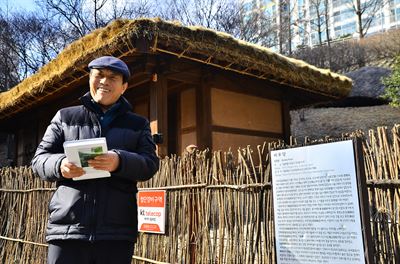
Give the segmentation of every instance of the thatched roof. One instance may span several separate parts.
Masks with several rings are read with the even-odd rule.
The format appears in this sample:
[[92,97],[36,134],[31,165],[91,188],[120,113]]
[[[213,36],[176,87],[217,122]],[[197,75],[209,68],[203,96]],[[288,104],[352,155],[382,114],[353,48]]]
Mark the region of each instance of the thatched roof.
[[13,115],[18,112],[29,109],[33,105],[45,101],[45,98],[67,87],[73,81],[87,75],[86,67],[89,61],[100,55],[110,54],[122,58],[127,55],[142,52],[140,45],[144,39],[150,44],[150,49],[146,52],[155,53],[170,54],[181,58],[185,58],[230,71],[272,81],[334,98],[345,97],[351,91],[351,80],[344,76],[333,73],[328,70],[319,69],[302,61],[285,57],[274,52],[267,48],[238,40],[227,34],[200,27],[187,27],[179,24],[158,19],[138,19],[136,20],[118,20],[103,28],[96,30],[66,47],[56,58],[43,67],[35,74],[29,77],[10,90],[0,94],[0,119]]

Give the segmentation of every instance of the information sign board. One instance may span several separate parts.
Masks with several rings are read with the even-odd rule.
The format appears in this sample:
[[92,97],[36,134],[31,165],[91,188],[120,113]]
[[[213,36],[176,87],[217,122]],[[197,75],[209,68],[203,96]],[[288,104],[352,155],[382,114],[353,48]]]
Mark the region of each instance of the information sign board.
[[165,211],[166,203],[166,194],[165,190],[159,190],[155,191],[138,191],[138,230],[141,232],[158,233],[165,234],[165,219],[166,209]]
[[361,221],[361,215],[353,140],[346,140],[337,142],[271,151],[271,161],[273,193],[276,254],[278,264],[287,263],[333,263],[338,264],[365,263],[363,235]]

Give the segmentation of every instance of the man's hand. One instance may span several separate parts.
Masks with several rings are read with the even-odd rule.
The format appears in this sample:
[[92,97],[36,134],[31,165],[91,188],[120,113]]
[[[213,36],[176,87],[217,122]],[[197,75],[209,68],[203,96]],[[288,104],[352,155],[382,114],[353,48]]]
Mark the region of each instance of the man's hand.
[[81,167],[77,167],[75,164],[68,162],[67,158],[64,158],[61,163],[60,168],[61,173],[64,178],[68,178],[68,179],[77,177],[81,176],[86,173],[85,172]]
[[95,168],[93,169],[103,170],[111,172],[115,171],[118,167],[120,162],[119,156],[116,152],[112,151],[109,151],[105,154],[103,154],[95,157],[95,158],[88,161],[89,166]]

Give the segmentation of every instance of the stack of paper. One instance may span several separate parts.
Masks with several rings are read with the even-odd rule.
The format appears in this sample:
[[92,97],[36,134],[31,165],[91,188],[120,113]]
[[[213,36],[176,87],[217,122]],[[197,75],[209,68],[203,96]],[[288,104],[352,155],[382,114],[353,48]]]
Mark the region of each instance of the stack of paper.
[[108,152],[106,140],[103,136],[103,138],[96,138],[79,140],[69,141],[64,142],[63,146],[66,155],[69,162],[73,163],[77,166],[83,168],[86,173],[79,177],[73,178],[73,180],[80,180],[99,178],[108,177],[112,175],[107,171],[101,170],[97,170],[93,168],[88,166],[88,160],[92,159],[97,156]]

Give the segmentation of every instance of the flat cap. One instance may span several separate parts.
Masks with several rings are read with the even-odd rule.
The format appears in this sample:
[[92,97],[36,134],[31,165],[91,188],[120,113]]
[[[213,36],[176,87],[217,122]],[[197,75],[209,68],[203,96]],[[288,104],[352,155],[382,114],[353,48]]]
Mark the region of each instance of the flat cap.
[[130,72],[128,67],[126,63],[120,59],[112,56],[103,56],[93,60],[88,64],[88,68],[91,69],[97,69],[106,68],[122,74],[125,78],[127,80],[128,80],[130,76]]

